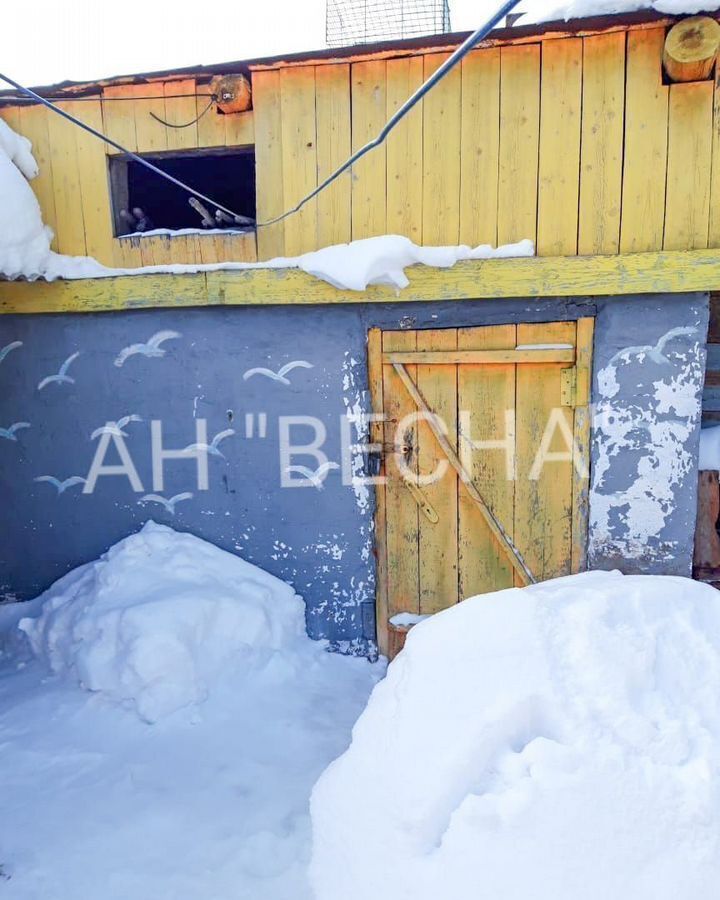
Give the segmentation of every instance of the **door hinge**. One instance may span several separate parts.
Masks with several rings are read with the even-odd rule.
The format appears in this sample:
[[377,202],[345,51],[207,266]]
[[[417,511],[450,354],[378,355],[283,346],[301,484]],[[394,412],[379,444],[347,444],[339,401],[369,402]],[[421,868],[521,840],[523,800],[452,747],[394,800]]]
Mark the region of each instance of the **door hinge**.
[[577,404],[577,370],[574,366],[570,368],[565,368],[561,370],[561,406],[566,407],[575,407]]

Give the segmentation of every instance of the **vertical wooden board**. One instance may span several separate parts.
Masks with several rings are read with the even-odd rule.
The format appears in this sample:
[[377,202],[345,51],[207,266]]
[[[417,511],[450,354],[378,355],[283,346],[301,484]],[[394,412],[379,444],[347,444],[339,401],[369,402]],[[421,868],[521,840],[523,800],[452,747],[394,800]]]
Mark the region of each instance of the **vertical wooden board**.
[[[112,266],[114,261],[113,232],[108,166],[105,145],[93,136],[77,127],[75,133],[86,249],[87,254],[105,265]],[[97,130],[102,130],[103,124],[100,97],[96,103],[85,101],[68,102],[65,107],[69,113]]]
[[619,247],[622,178],[626,35],[623,31],[587,37],[583,39],[582,129],[578,242],[578,253],[582,255],[617,254]]
[[667,250],[703,249],[707,247],[710,203],[713,107],[713,86],[711,81],[670,85],[669,93],[668,159],[664,238],[663,247]]
[[[387,482],[385,491],[387,526],[386,530],[387,548],[387,604],[388,618],[400,612],[418,613],[420,608],[419,595],[419,549],[418,506],[412,494],[403,482],[392,447],[397,439],[402,445],[403,435],[395,432],[404,417],[416,412],[416,407],[392,366],[385,364],[383,368],[383,395],[387,420],[385,424],[385,444],[389,448],[385,455]],[[416,332],[383,332],[383,351],[416,350]],[[415,423],[407,427],[414,447],[417,446],[417,428]],[[417,454],[415,451],[407,466],[413,471],[417,472]],[[417,375],[415,366],[406,366],[409,376],[415,381]]]
[[470,53],[462,62],[461,154],[459,242],[472,246],[486,243],[495,246],[497,242],[498,183],[500,127],[500,48],[489,48]]
[[[317,146],[317,181],[321,182],[340,166],[350,156],[350,68],[348,64],[319,66],[315,68],[316,138]],[[317,246],[322,247],[351,241],[351,177],[349,173],[345,173],[319,195],[317,202]]]
[[[423,513],[419,517],[419,580],[420,614],[430,614],[458,603],[458,478],[427,422],[418,422],[418,468],[420,475],[429,476],[441,466],[446,470],[442,478],[419,487],[439,518],[439,522],[431,522]],[[416,384],[430,411],[438,417],[447,430],[447,439],[457,452],[457,365],[417,364]],[[417,350],[452,350],[457,348],[457,329],[417,331]]]
[[573,460],[572,531],[571,572],[576,573],[584,570],[587,566],[587,543],[588,531],[591,418],[590,406],[592,377],[592,361],[594,326],[594,318],[585,317],[578,320],[576,326],[576,405],[574,411],[574,451],[578,457]]
[[[501,448],[481,448],[474,451],[468,441],[494,441],[507,439],[506,410],[511,411],[514,419],[515,401],[515,365],[459,365],[458,370],[458,414],[462,423],[465,413],[471,433],[459,436],[460,458],[480,493],[511,539],[513,534],[514,479],[508,478],[506,452]],[[459,597],[463,599],[477,594],[513,586],[513,567],[505,551],[491,532],[483,515],[463,485],[458,485]],[[516,325],[500,325],[477,328],[462,328],[458,330],[458,349],[513,349],[516,345]]]
[[[456,245],[459,240],[461,109],[461,68],[455,65],[423,99],[423,245]],[[448,54],[429,54],[424,57],[424,79],[428,79],[448,57]]]
[[528,238],[535,241],[536,234],[540,85],[540,48],[538,44],[501,47],[499,179],[498,194],[498,243],[503,244]]
[[[265,222],[284,212],[282,157],[282,133],[280,87],[280,74],[278,70],[254,72],[252,78],[255,112],[256,201],[258,223]],[[261,261],[284,254],[284,230],[281,222],[273,225],[258,228],[258,254]]]
[[[107,86],[102,89],[102,112],[104,127],[104,134],[128,150],[138,152],[134,107],[135,96],[139,94],[146,94],[150,92],[162,93],[162,86],[158,84],[153,86],[141,85],[129,85]],[[110,152],[119,152],[114,149]]]
[[220,261],[256,262],[258,260],[257,241],[257,237],[256,232],[247,232],[242,234],[229,235],[226,237],[221,237],[223,249]]
[[720,247],[720,66],[716,65],[714,85],[713,125],[712,165],[711,188],[711,195],[709,221],[708,248]]
[[[137,239],[143,266],[166,265],[178,262],[190,262],[185,255],[185,246],[182,238],[165,235],[156,235],[154,236],[144,236]],[[175,244],[175,240],[180,241],[180,248]]]
[[22,133],[21,126],[21,106],[20,104],[16,106],[5,106],[0,108],[0,118],[2,118],[11,129],[19,133]]
[[229,147],[251,147],[255,142],[254,115],[254,110],[249,110],[244,112],[228,114],[219,117],[224,120],[225,128],[225,145]]
[[124,237],[122,238],[115,238],[113,242],[113,257],[115,267],[132,269],[137,268],[143,265],[142,252],[139,238],[134,238]]
[[[572,438],[573,428],[572,408],[561,407],[561,366],[523,364],[517,366],[516,383],[516,474],[514,520],[514,540],[535,578],[542,580],[570,573],[572,562],[572,505],[573,467],[571,459],[546,462],[536,480],[531,480],[532,467],[541,448],[543,436],[552,425],[551,415],[562,417]],[[532,325],[522,324],[517,329],[518,344],[565,343],[575,345],[576,325],[573,321]],[[549,452],[572,452],[557,426],[553,432]]]
[[[352,236],[353,240],[385,234],[387,230],[386,203],[386,144],[381,144],[352,167]],[[357,150],[376,137],[386,121],[386,64],[383,59],[351,64],[352,150]]]
[[[283,192],[287,208],[292,208],[317,185],[317,163],[315,105],[315,68],[310,66],[280,69],[282,132],[282,164]],[[317,248],[317,201],[313,198],[300,211],[294,213],[284,220],[284,242],[286,255],[294,256]]]
[[620,247],[620,253],[651,251],[662,249],[665,203],[665,185],[667,158],[668,88],[661,83],[661,64],[665,33],[663,28],[627,32],[627,47],[625,136]]
[[198,128],[197,123],[193,121],[197,116],[196,83],[194,79],[163,82],[163,91],[165,98],[165,111],[164,118],[166,122],[180,127],[166,127],[167,150],[173,150],[194,149],[198,147]]
[[[375,488],[375,510],[374,527],[376,558],[375,586],[376,590],[376,628],[378,647],[381,654],[387,656],[389,643],[388,638],[387,560],[386,511],[385,484],[378,484]],[[378,328],[371,328],[368,333],[368,377],[372,411],[379,416],[384,412],[382,350],[382,331]],[[383,422],[371,422],[369,439],[371,443],[382,444],[384,439]]]
[[132,105],[135,122],[135,129],[137,149],[139,153],[162,152],[168,150],[168,128],[159,119],[165,120],[166,116],[164,95],[162,82],[137,86],[135,99]]
[[216,103],[211,97],[210,84],[200,84],[196,84],[196,113],[199,117],[197,124],[198,146],[203,148],[216,147],[223,147],[227,145],[226,126],[226,120],[233,117],[230,115],[226,115],[220,112]]
[[32,142],[32,151],[38,165],[39,174],[30,182],[40,205],[44,223],[49,225],[54,234],[52,248],[57,251],[55,198],[54,193],[52,156],[48,132],[48,116],[55,115],[39,104],[24,106],[20,111],[19,131]]
[[542,43],[541,107],[540,128],[538,194],[537,255],[548,256],[577,255],[577,245],[580,163],[581,92],[582,72],[582,38],[565,38],[557,40],[549,40]]
[[[396,127],[386,140],[387,180],[387,233],[404,235],[418,244],[422,244],[423,156],[423,114],[421,101]],[[389,119],[423,82],[423,56],[413,56],[387,61],[386,117]]]
[[[77,142],[78,127],[57,114],[48,117],[48,133],[53,159],[53,182],[55,201],[58,251],[63,254],[74,255],[86,255],[87,251],[85,233]],[[56,103],[58,107],[64,109],[68,107],[68,103]]]

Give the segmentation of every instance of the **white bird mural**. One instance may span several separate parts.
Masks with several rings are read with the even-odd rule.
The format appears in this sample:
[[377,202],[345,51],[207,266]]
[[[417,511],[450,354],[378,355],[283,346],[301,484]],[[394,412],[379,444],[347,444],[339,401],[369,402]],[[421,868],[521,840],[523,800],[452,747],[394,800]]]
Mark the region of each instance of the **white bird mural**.
[[202,450],[211,455],[219,456],[225,458],[223,453],[218,448],[218,444],[223,440],[230,436],[235,434],[235,429],[226,429],[216,434],[212,439],[210,444],[199,442],[191,444],[184,448],[184,452],[190,452]]
[[696,333],[696,328],[688,326],[681,326],[671,329],[665,334],[653,345],[637,345],[627,347],[616,352],[607,365],[613,365],[622,360],[628,363],[630,356],[646,356],[657,364],[666,364],[670,362],[664,354],[665,347],[674,338],[682,336],[690,336]]
[[139,415],[131,414],[123,417],[116,421],[108,421],[105,425],[95,429],[89,438],[93,440],[102,435],[108,433],[117,436],[128,437],[127,433],[123,429],[131,422],[139,422],[143,421]]
[[4,346],[0,350],[0,362],[1,364],[10,352],[24,345],[22,341],[13,341]]
[[67,375],[69,367],[80,354],[80,350],[69,356],[63,363],[57,373],[46,377],[41,380],[38,385],[38,390],[42,390],[46,386],[51,383],[62,383],[75,384],[75,379]]
[[58,496],[63,493],[69,488],[79,484],[86,484],[86,479],[80,476],[71,476],[63,480],[62,481],[54,476],[48,475],[43,475],[34,478],[34,482],[46,482],[52,484],[57,490]]
[[317,467],[314,471],[307,466],[297,465],[288,466],[284,469],[286,473],[296,473],[301,475],[319,490],[323,490],[323,483],[330,470],[338,469],[341,467],[335,462],[326,461]]
[[249,369],[243,374],[243,380],[247,381],[252,377],[256,375],[261,375],[271,380],[287,385],[291,384],[290,380],[286,377],[288,373],[297,368],[301,368],[310,369],[314,367],[310,362],[303,360],[294,360],[283,365],[277,372],[265,367],[257,367]]
[[136,502],[140,504],[153,503],[157,503],[163,506],[170,515],[175,515],[175,504],[193,498],[193,492],[183,492],[167,498],[157,494],[146,494]]
[[17,422],[12,424],[7,428],[0,427],[0,437],[15,442],[17,441],[16,432],[22,429],[31,427],[29,422]]
[[122,367],[128,358],[135,355],[142,355],[151,358],[165,356],[166,350],[161,346],[165,341],[181,337],[181,333],[171,330],[162,330],[154,334],[144,343],[134,343],[122,349],[114,361],[115,367]]

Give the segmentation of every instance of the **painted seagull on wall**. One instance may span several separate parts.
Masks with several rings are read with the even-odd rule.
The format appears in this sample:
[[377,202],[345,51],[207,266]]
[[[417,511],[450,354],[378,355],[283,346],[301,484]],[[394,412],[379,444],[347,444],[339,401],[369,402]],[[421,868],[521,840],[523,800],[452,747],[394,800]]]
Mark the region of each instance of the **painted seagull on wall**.
[[81,354],[79,350],[67,358],[61,366],[57,374],[47,376],[40,381],[36,390],[41,390],[51,383],[64,383],[75,384],[75,379],[67,375],[67,371],[75,359]]
[[34,482],[46,482],[52,484],[57,490],[58,495],[62,494],[67,489],[76,485],[86,483],[86,479],[80,476],[71,476],[62,481],[54,476],[48,475],[34,477]]
[[3,361],[11,351],[20,347],[24,345],[22,341],[14,341],[0,348],[0,363],[4,362]]
[[143,421],[139,415],[131,414],[123,417],[116,421],[108,421],[105,425],[98,428],[93,431],[90,437],[91,441],[104,434],[108,433],[116,436],[120,436],[125,437],[129,435],[122,429],[131,422],[139,422]]
[[301,465],[292,465],[285,468],[285,473],[296,473],[300,475],[319,490],[323,490],[323,483],[329,471],[335,469],[340,469],[339,464],[334,462],[326,461],[313,471],[308,467]]
[[29,422],[15,422],[7,428],[0,427],[0,437],[12,441],[17,441],[16,432],[22,429],[31,427]]
[[151,502],[161,504],[170,515],[175,515],[175,505],[179,502],[193,498],[193,492],[182,492],[168,499],[158,494],[146,494],[136,502],[143,505]]
[[235,429],[227,429],[220,432],[214,436],[210,444],[200,442],[191,444],[184,448],[184,452],[190,452],[202,450],[211,455],[219,456],[225,458],[223,453],[218,448],[218,444],[223,440],[230,436],[235,434]]
[[261,375],[271,380],[287,385],[291,384],[290,380],[285,376],[290,372],[296,368],[302,368],[309,369],[315,367],[306,360],[294,360],[283,365],[277,372],[265,367],[257,367],[249,369],[243,374],[243,380],[247,381],[252,377],[256,375]]
[[138,343],[132,344],[122,349],[114,361],[115,367],[122,367],[128,358],[135,355],[142,355],[148,357],[164,357],[167,351],[160,345],[168,340],[181,337],[180,333],[170,330],[164,330],[155,333],[144,343]]

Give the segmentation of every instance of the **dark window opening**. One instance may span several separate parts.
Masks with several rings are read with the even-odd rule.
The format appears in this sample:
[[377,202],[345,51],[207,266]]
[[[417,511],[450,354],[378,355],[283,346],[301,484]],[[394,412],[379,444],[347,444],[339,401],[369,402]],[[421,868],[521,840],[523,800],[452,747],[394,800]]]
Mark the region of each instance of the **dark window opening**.
[[242,217],[239,222],[218,211],[217,205],[195,200],[191,205],[188,192],[132,159],[117,157],[110,157],[110,174],[115,232],[116,236],[159,229],[177,230],[190,228],[197,229],[217,228],[231,230],[246,230],[254,228],[255,212],[255,162],[253,148],[238,150],[193,150],[181,153],[147,154],[143,157],[159,168]]

